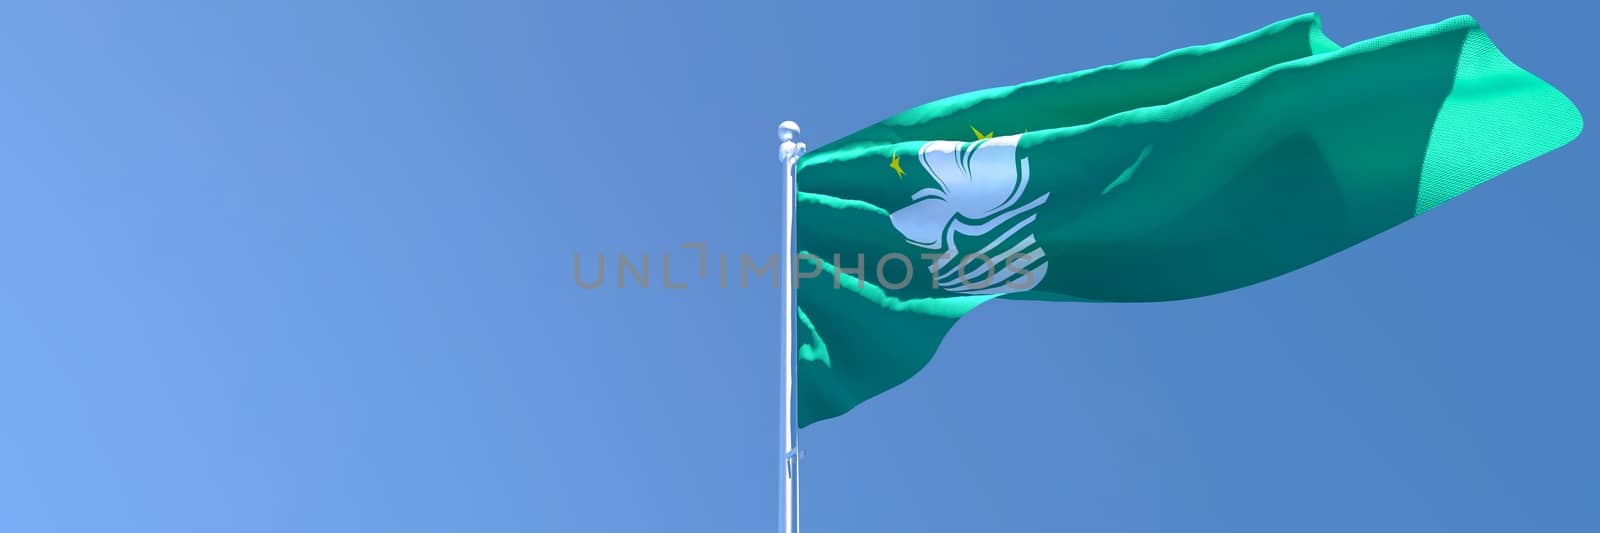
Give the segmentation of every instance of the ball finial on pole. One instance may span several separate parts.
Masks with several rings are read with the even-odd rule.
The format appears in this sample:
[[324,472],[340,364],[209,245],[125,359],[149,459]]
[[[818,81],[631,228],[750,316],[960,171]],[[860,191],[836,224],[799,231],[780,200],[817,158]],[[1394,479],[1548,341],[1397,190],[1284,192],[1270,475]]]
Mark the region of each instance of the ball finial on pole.
[[778,128],[778,135],[780,142],[780,161],[789,164],[805,152],[805,144],[797,141],[800,130],[798,124],[792,121],[783,121]]

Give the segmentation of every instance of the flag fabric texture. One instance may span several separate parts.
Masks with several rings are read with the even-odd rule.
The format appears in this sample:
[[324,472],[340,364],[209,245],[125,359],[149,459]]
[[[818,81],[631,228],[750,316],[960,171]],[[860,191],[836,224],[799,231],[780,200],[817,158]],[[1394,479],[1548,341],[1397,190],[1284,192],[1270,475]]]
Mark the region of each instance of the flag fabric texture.
[[976,91],[917,106],[803,156],[797,166],[798,417],[801,426],[839,415],[910,378],[926,364],[956,319],[993,298],[1094,302],[1154,302],[1201,297],[1258,283],[1320,260],[1437,206],[1492,177],[1572,141],[1582,129],[1580,113],[1562,93],[1509,61],[1470,17],[1462,16],[1341,47],[1323,35],[1318,17],[1308,13],[1230,40],[1016,85]]

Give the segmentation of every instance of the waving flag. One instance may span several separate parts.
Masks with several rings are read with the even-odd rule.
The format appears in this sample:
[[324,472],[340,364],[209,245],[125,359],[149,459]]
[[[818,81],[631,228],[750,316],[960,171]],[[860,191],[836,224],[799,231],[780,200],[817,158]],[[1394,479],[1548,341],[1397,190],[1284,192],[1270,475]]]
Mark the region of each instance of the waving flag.
[[1308,265],[1410,219],[1517,165],[1564,145],[1580,134],[1582,118],[1567,97],[1505,58],[1470,17],[1459,17],[1341,47],[1324,36],[1315,15],[1301,15],[1231,40],[1013,86],[977,91],[915,107],[807,154],[797,167],[797,240],[802,278],[798,283],[798,409],[801,426],[838,415],[908,379],[926,364],[953,322],[992,298],[1095,302],[1150,302],[1201,297],[1257,283]]

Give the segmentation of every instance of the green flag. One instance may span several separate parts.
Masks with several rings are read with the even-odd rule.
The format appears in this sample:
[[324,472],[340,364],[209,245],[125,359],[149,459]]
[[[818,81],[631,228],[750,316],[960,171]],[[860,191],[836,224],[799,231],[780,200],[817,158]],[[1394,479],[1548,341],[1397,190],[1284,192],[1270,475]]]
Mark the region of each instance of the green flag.
[[801,426],[836,416],[911,377],[926,364],[955,320],[990,298],[1100,302],[1150,302],[1201,297],[1257,283],[1308,265],[1412,218],[1519,164],[1570,142],[1582,130],[1580,113],[1560,92],[1506,59],[1471,18],[1463,16],[1341,47],[1322,35],[1317,17],[1306,14],[1224,42],[1016,85],[972,92],[915,107],[803,156],[797,169],[798,311],[798,412]]

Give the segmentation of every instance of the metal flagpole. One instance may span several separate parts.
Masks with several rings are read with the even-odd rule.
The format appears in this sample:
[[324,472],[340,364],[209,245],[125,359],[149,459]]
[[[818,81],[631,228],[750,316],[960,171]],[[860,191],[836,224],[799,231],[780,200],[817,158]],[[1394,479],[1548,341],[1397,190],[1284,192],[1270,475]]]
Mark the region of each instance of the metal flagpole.
[[795,341],[794,334],[795,318],[793,261],[795,226],[795,176],[798,159],[805,153],[806,145],[798,141],[799,127],[794,121],[784,121],[779,125],[780,157],[785,169],[784,206],[784,246],[782,254],[781,283],[783,290],[783,333],[782,438],[782,455],[783,533],[797,533],[799,529],[799,453],[794,404],[795,398]]

